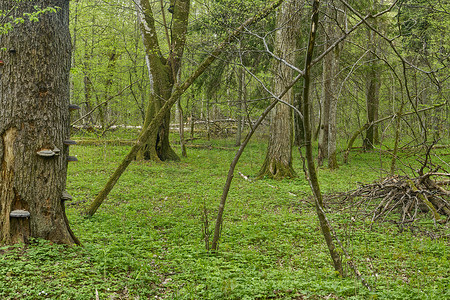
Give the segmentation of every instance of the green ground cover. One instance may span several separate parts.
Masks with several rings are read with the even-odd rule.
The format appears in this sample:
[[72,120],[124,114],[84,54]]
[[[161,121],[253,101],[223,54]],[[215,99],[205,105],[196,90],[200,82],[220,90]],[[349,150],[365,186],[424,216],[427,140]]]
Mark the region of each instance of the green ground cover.
[[[80,215],[102,186],[130,147],[110,144],[91,146],[73,146],[70,155],[77,155],[79,163],[70,164],[67,187],[74,199],[67,212],[73,230],[85,246],[71,247],[51,244],[42,240],[34,240],[30,245],[0,248],[0,299],[96,299],[101,299],[450,299],[450,225],[439,225],[435,229],[432,220],[416,224],[416,230],[399,232],[398,226],[388,223],[374,224],[336,205],[328,206],[329,219],[366,280],[375,290],[369,291],[352,276],[340,279],[333,270],[312,204],[309,186],[304,178],[297,152],[295,168],[300,176],[292,180],[273,181],[266,179],[250,182],[236,174],[226,207],[219,252],[214,254],[205,250],[204,227],[207,219],[211,231],[229,165],[235,153],[232,140],[194,140],[194,144],[207,147],[188,148],[188,158],[169,163],[133,162],[94,217],[87,219]],[[331,193],[355,188],[358,182],[371,182],[384,175],[379,166],[389,170],[389,157],[378,152],[364,153],[353,152],[349,163],[332,172],[324,168],[318,171],[324,193]],[[257,173],[266,153],[263,142],[252,142],[236,170],[252,177]],[[404,166],[415,163],[414,156],[404,152]]]

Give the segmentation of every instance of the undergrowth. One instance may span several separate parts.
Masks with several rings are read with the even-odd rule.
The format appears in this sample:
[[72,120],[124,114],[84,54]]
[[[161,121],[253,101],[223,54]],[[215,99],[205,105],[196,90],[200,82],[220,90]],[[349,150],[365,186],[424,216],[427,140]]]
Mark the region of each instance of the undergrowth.
[[[300,176],[292,180],[273,181],[266,179],[248,182],[236,173],[226,207],[219,250],[214,254],[205,250],[205,225],[208,220],[207,235],[211,232],[228,168],[236,150],[231,140],[195,140],[193,144],[207,147],[188,148],[188,157],[178,162],[155,163],[151,162],[133,162],[93,218],[86,219],[81,214],[103,185],[128,150],[129,146],[102,145],[71,147],[71,155],[77,155],[79,163],[70,164],[67,187],[74,200],[66,208],[71,227],[84,247],[55,245],[43,240],[34,240],[28,245],[0,248],[0,299],[96,299],[165,299],[450,299],[449,225],[439,225],[436,229],[432,223],[417,224],[422,230],[401,232],[394,224],[384,223],[373,224],[335,206],[328,208],[328,215],[338,235],[366,280],[374,288],[370,292],[354,277],[350,269],[346,270],[349,276],[341,278],[334,272],[315,214],[309,186],[304,177],[298,152],[295,159],[295,168]],[[370,182],[386,175],[380,166],[389,166],[389,156],[374,151],[368,153],[352,152],[350,163],[334,171],[318,169],[323,193],[332,193],[356,188],[358,182]],[[250,144],[236,170],[253,178],[264,159],[265,143],[255,142]],[[405,155],[408,164],[417,164],[414,157]],[[438,231],[438,237],[425,233]]]

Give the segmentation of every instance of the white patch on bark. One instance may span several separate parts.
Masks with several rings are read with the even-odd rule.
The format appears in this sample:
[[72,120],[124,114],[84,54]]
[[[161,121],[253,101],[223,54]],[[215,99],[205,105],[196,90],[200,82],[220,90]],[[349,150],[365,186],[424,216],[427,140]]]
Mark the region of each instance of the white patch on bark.
[[9,216],[11,209],[12,202],[14,198],[13,188],[14,172],[14,145],[17,135],[17,129],[13,127],[6,130],[2,138],[3,140],[3,157],[0,165],[1,169],[0,178],[0,205],[1,203],[0,212],[0,242],[9,242],[10,226],[10,220]]
[[13,127],[8,129],[5,133],[3,138],[4,152],[3,162],[5,163],[6,170],[10,170],[12,167],[13,162],[14,164],[14,156],[13,147],[17,134],[17,129]]

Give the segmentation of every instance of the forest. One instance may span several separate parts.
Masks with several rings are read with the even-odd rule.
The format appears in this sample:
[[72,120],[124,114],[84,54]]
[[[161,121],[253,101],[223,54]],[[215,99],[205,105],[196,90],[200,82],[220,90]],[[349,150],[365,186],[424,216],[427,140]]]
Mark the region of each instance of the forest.
[[441,0],[132,0],[5,0],[0,3],[0,299],[450,299],[450,34],[450,2]]

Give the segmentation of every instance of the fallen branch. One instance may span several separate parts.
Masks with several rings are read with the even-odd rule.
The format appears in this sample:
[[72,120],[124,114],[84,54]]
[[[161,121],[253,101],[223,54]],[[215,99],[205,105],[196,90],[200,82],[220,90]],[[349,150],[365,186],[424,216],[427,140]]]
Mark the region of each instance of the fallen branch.
[[360,199],[352,207],[359,207],[366,204],[365,216],[371,216],[372,222],[390,220],[391,214],[397,214],[398,221],[394,222],[401,226],[412,223],[418,220],[419,216],[424,216],[424,213],[431,212],[433,219],[435,223],[440,223],[447,222],[440,216],[450,217],[450,192],[446,190],[431,178],[431,176],[441,176],[450,177],[450,173],[441,173],[431,172],[411,179],[407,176],[390,176],[381,181],[370,184],[365,184],[356,189],[337,196],[345,203],[350,199]]

